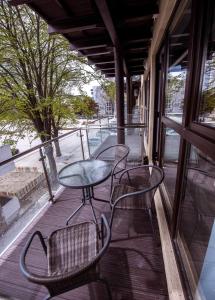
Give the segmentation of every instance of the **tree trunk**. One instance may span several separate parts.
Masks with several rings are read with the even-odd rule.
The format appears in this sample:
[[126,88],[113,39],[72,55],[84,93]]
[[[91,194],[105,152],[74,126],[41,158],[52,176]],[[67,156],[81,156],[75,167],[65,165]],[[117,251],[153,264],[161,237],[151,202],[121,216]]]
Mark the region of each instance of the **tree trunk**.
[[56,154],[57,157],[60,157],[62,155],[60,147],[59,140],[55,140],[54,142]]
[[[59,140],[55,140],[54,142],[56,154],[57,157],[60,157],[62,155],[60,147]],[[53,132],[53,137],[55,138],[59,137],[58,136],[59,131],[57,126],[55,124],[54,120],[52,120]]]
[[56,162],[54,156],[52,144],[50,142],[50,144],[44,147],[44,154],[47,156],[49,164],[49,177],[52,188],[54,188],[57,184],[57,171]]

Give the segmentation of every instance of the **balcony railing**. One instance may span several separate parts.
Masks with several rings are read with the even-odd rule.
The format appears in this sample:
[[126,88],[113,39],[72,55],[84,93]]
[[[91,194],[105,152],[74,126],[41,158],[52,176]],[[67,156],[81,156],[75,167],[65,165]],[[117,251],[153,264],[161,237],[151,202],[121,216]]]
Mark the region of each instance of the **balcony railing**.
[[[113,144],[117,144],[116,135],[117,127],[107,118],[94,121],[94,124],[88,124],[84,127],[70,130],[58,137],[34,147],[26,151],[12,157],[0,163],[0,169],[5,170],[1,173],[0,180],[0,253],[2,253],[37,215],[48,203],[55,201],[55,197],[63,187],[60,187],[57,178],[57,174],[60,169],[67,164],[84,159],[88,159],[92,155]],[[143,142],[143,135],[144,125],[130,125],[120,129],[125,130],[125,142],[131,149],[128,159],[130,163],[134,164],[141,163],[144,155]]]

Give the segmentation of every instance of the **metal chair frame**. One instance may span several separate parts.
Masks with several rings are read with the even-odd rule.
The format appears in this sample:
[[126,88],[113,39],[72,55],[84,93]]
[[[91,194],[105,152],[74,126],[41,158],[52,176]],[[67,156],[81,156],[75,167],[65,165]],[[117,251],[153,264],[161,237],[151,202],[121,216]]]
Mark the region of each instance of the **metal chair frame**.
[[129,154],[130,150],[128,146],[124,144],[115,144],[117,145],[108,146],[110,147],[106,148],[100,152],[100,153],[95,156],[95,159],[97,159],[105,152],[112,148],[120,147],[124,147],[127,151],[119,160],[115,161],[114,162],[113,168],[111,174],[111,184],[110,193],[112,192],[113,182],[114,178],[116,178],[116,175],[122,172],[123,172],[124,169],[117,171],[116,170],[117,166],[124,160],[125,160],[125,167],[126,169],[127,158]]
[[[164,173],[162,169],[156,166],[152,165],[140,165],[142,166],[138,166],[127,169],[122,173],[119,179],[119,183],[121,183],[121,180],[126,173],[129,183],[131,183],[129,172],[136,169],[141,169],[145,168],[146,169],[153,168],[159,171],[160,173],[160,180],[154,185],[149,188],[148,188],[130,193],[124,194],[120,196],[113,202],[112,203],[113,190],[110,199],[111,214],[109,224],[111,229],[113,224],[114,214],[116,209],[126,209],[124,208],[117,208],[117,204],[124,199],[131,196],[137,196],[145,194],[151,191],[154,191],[151,201],[153,201],[154,195],[158,186],[161,184],[164,178]],[[146,210],[148,210],[149,215],[153,234],[155,234],[153,223],[152,213],[152,209],[150,208],[146,208]],[[133,209],[138,209],[134,207]]]
[[111,237],[111,233],[109,225],[104,215],[102,215],[101,218],[102,224],[105,224],[105,228],[106,232],[104,241],[104,236],[102,233],[102,247],[92,261],[87,265],[83,268],[75,272],[68,272],[64,274],[52,276],[41,276],[37,274],[32,273],[28,268],[26,262],[26,258],[28,251],[35,236],[38,236],[45,254],[47,257],[47,247],[43,237],[40,231],[34,232],[29,239],[21,255],[20,260],[20,266],[22,274],[31,282],[38,284],[44,285],[48,289],[49,293],[44,299],[48,300],[55,296],[56,296],[94,281],[99,281],[105,284],[109,298],[112,299],[110,289],[107,281],[103,278],[101,276],[97,267],[99,261],[104,254],[108,247]]

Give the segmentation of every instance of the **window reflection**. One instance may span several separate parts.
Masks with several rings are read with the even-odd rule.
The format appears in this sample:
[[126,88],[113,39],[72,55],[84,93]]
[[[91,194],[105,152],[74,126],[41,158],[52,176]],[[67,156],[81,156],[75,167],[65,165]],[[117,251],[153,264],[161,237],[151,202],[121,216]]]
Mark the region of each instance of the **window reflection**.
[[165,131],[164,155],[164,161],[163,163],[165,175],[164,182],[170,201],[173,202],[174,197],[176,180],[177,170],[179,152],[180,142],[180,137],[174,130],[170,128],[166,128]]
[[189,2],[183,13],[180,19],[174,29],[171,33],[169,40],[169,49],[167,81],[166,88],[165,111],[165,115],[170,118],[179,123],[181,123],[182,119],[184,100],[186,79],[188,68],[188,53],[190,25],[190,2]]
[[201,96],[200,109],[198,119],[199,122],[211,127],[215,127],[215,10],[214,8],[213,18],[213,22],[211,22],[211,24],[208,44],[205,63],[204,68],[203,82]]
[[185,179],[186,184],[181,216],[180,227],[179,232],[181,241],[183,245],[182,257],[186,269],[186,261],[189,261],[189,267],[187,267],[187,275],[192,287],[193,287],[192,292],[193,296],[198,295],[199,299],[214,299],[215,292],[214,288],[215,276],[215,228],[214,224],[215,216],[215,161],[206,156],[195,147],[191,146],[189,152],[189,158],[187,164]]

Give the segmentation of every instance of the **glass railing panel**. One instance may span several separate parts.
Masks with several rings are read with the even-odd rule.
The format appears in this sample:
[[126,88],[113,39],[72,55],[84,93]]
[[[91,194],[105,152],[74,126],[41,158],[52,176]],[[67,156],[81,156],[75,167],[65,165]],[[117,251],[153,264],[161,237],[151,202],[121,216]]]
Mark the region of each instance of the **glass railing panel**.
[[99,127],[91,127],[87,126],[89,127],[86,130],[87,136],[87,140],[89,151],[90,156],[94,155],[97,150],[101,145],[107,138],[110,134],[110,130],[101,126]]
[[[91,156],[96,156],[98,153],[107,148],[118,143],[117,140],[117,128],[113,126],[108,127],[110,128],[105,127],[87,128],[88,136],[88,140],[89,148]],[[134,128],[126,128],[122,129],[125,134],[125,144],[130,148],[130,152],[128,157],[128,161],[135,164],[141,162],[145,152],[143,148],[143,133],[144,128],[132,127]]]
[[0,169],[0,253],[7,247],[37,214],[42,208],[50,200],[50,196],[42,163],[41,164],[39,149],[32,152],[1,166]]
[[[83,134],[82,139],[86,139],[84,131],[77,130],[52,142],[47,146],[42,148],[44,156],[46,157],[45,162],[51,187],[53,193],[57,191],[60,186],[57,179],[57,175],[59,171],[65,166],[72,163],[85,158],[83,155],[81,140],[81,133]],[[66,131],[63,133],[67,133]]]
[[125,144],[129,147],[130,151],[128,157],[128,163],[132,165],[134,165],[142,163],[142,160],[145,154],[143,139],[144,135],[144,128],[132,127],[134,128],[126,128],[125,131]]

